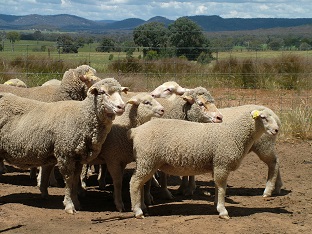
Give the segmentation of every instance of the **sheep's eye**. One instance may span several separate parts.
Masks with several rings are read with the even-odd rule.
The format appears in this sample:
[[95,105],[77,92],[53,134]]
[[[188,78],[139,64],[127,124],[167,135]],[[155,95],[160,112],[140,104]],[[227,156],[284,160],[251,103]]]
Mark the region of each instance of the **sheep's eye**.
[[150,105],[152,104],[148,101],[147,101],[142,102],[146,105]]
[[202,102],[198,102],[199,107],[200,106],[204,106],[204,103]]

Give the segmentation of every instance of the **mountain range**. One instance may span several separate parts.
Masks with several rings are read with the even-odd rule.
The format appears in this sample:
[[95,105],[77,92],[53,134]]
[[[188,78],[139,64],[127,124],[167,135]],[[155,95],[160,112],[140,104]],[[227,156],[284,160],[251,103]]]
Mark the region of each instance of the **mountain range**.
[[[77,32],[104,33],[110,31],[131,30],[140,25],[151,22],[159,22],[163,23],[167,26],[175,21],[159,16],[154,17],[146,21],[138,18],[130,18],[119,21],[107,20],[94,21],[73,15],[66,14],[52,15],[43,15],[33,14],[22,16],[0,14],[0,30],[39,30]],[[211,16],[201,15],[187,17],[197,23],[205,32],[232,31],[266,29],[280,27],[280,28],[287,27],[293,27],[307,25],[312,25],[312,18],[224,18],[214,15]]]

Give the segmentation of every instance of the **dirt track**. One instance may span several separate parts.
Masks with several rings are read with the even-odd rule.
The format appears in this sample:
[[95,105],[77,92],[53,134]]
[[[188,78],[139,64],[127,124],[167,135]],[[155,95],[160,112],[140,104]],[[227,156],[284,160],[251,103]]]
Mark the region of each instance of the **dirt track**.
[[[124,201],[128,212],[122,213],[115,211],[112,195],[112,186],[108,184],[107,189],[103,191],[98,190],[93,175],[88,181],[89,185],[87,196],[81,200],[83,209],[75,215],[65,214],[62,203],[64,192],[64,188],[49,188],[50,197],[48,200],[41,199],[38,188],[34,186],[36,182],[30,180],[28,172],[9,167],[10,172],[0,177],[0,233],[151,233],[266,233],[311,233],[312,227],[312,143],[298,141],[294,142],[278,142],[277,151],[280,158],[281,172],[284,185],[280,195],[265,199],[261,196],[265,185],[267,170],[266,166],[253,154],[249,154],[244,160],[240,168],[229,176],[229,187],[227,191],[226,206],[231,217],[229,221],[219,219],[216,210],[213,206],[214,190],[211,175],[207,174],[196,177],[197,183],[197,188],[193,197],[178,196],[172,201],[158,200],[157,195],[157,188],[153,189],[155,204],[149,208],[149,216],[142,220],[135,219],[130,211],[130,203],[128,191],[128,182],[132,171],[130,166],[125,177]],[[173,194],[179,183],[179,178],[171,177],[170,181]]]

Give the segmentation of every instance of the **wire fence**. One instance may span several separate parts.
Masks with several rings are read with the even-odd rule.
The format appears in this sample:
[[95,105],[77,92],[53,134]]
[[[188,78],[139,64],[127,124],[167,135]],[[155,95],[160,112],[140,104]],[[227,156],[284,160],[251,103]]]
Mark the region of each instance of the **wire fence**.
[[4,82],[10,78],[18,78],[31,86],[41,85],[44,81],[55,78],[61,80],[64,71],[82,64],[88,64],[96,69],[101,78],[114,77],[119,80],[122,84],[130,87],[132,91],[150,91],[162,83],[171,80],[177,81],[181,86],[190,87],[202,86],[210,90],[220,107],[226,107],[247,104],[259,104],[268,106],[277,111],[281,112],[303,106],[311,109],[312,87],[311,75],[312,71],[312,51],[258,51],[251,48],[228,51],[228,48],[211,48],[214,60],[207,64],[200,64],[194,61],[189,61],[184,58],[168,58],[164,59],[154,57],[144,60],[142,50],[136,49],[130,56],[125,51],[131,48],[123,48],[118,51],[106,52],[96,52],[96,45],[87,45],[80,49],[78,53],[70,54],[61,53],[52,42],[33,42],[33,44],[5,44],[0,52],[1,65],[0,70],[0,81]]

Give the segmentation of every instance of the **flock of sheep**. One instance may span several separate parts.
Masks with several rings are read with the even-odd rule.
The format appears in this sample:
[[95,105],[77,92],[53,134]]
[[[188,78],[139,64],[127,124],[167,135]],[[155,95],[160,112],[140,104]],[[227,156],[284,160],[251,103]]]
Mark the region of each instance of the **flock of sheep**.
[[[214,104],[214,99],[208,91],[202,87],[187,89],[172,81],[166,82],[149,93],[144,92],[128,92],[128,88],[123,86],[114,78],[100,79],[93,68],[86,64],[65,72],[61,81],[53,80],[41,86],[29,88],[19,80],[11,80],[0,86],[0,174],[4,174],[6,170],[4,162],[23,168],[41,168],[37,179],[42,197],[47,197],[49,184],[53,183],[54,166],[57,166],[65,182],[65,194],[63,203],[67,213],[74,213],[80,208],[79,196],[85,195],[86,185],[86,165],[102,165],[102,171],[106,167],[112,178],[114,187],[114,202],[118,211],[125,211],[122,199],[122,187],[123,173],[127,164],[136,161],[136,167],[130,181],[130,192],[132,209],[136,218],[143,218],[147,207],[153,200],[150,190],[151,183],[155,180],[154,175],[159,169],[161,196],[171,200],[173,197],[167,187],[167,174],[183,176],[179,191],[184,194],[193,194],[196,187],[195,175],[211,172],[215,183],[215,204],[220,218],[230,219],[225,206],[225,199],[227,180],[230,173],[238,168],[245,155],[253,150],[268,167],[268,176],[263,196],[270,196],[274,193],[280,193],[282,182],[279,170],[279,162],[275,150],[276,137],[281,124],[277,115],[269,108],[257,105],[249,105],[220,109]],[[98,182],[105,180],[104,172]]]

